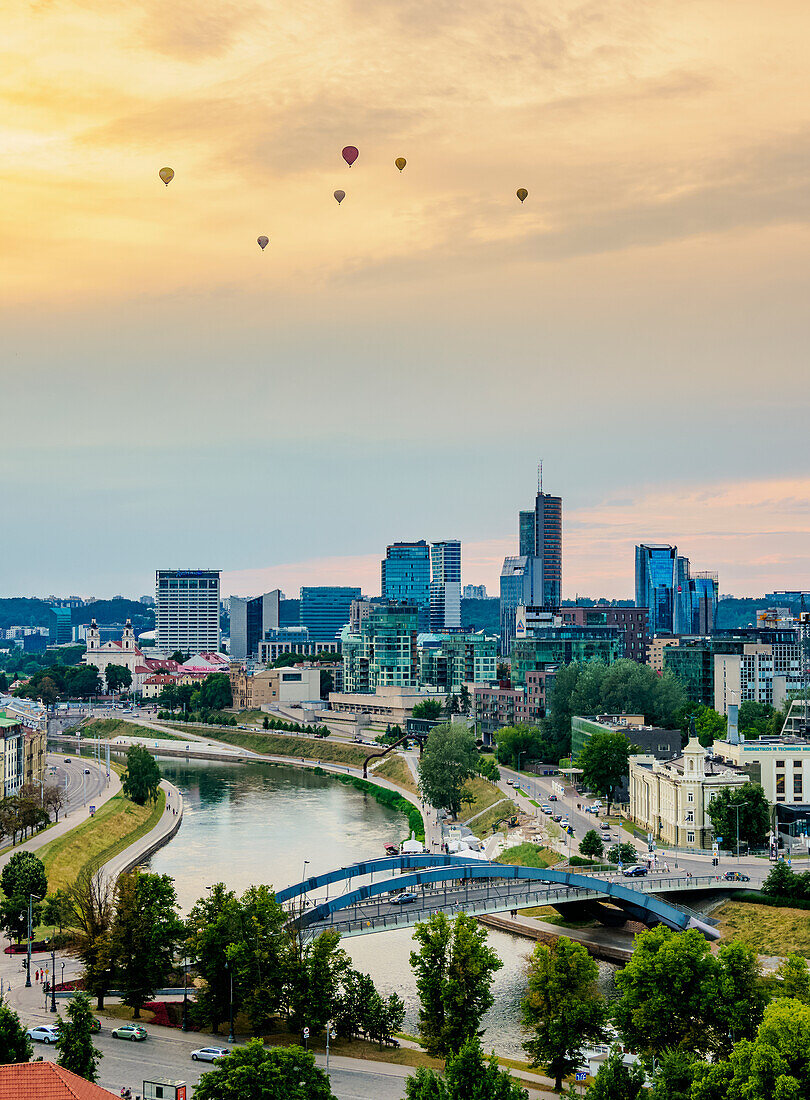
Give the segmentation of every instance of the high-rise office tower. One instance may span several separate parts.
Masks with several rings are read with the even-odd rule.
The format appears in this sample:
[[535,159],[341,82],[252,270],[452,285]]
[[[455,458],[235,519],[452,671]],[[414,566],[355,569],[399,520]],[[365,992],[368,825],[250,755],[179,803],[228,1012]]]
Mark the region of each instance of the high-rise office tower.
[[716,619],[719,589],[718,573],[703,571],[694,573],[690,579],[691,624],[689,632],[693,634],[706,635],[713,633],[716,627]]
[[684,556],[678,554],[675,565],[674,618],[674,634],[689,634],[692,629],[692,616],[690,578],[690,560]]
[[352,601],[360,598],[362,590],[358,587],[324,586],[302,587],[300,591],[299,625],[308,629],[310,640],[317,642],[329,642],[337,640],[342,628],[350,622]]
[[281,592],[277,589],[259,596],[247,599],[233,596],[230,599],[230,656],[239,659],[257,656],[259,648],[259,643],[264,637],[267,630],[279,628],[279,620]]
[[430,549],[425,539],[417,542],[399,542],[389,545],[386,549],[386,556],[381,563],[381,594],[384,599],[411,604],[426,608],[430,605]]
[[500,588],[501,649],[502,655],[508,655],[515,632],[515,608],[521,605],[554,608],[560,607],[562,596],[562,498],[539,490],[536,495],[534,510],[519,512],[519,556],[506,558],[502,569]]
[[457,540],[449,540],[443,542],[433,543],[430,548],[431,573],[430,590],[430,632],[439,632],[461,628],[461,543]]
[[651,637],[661,634],[675,634],[676,616],[675,598],[676,591],[677,547],[665,544],[640,544],[635,547],[635,602],[637,607],[647,607],[649,611],[649,632]]
[[218,652],[220,645],[220,570],[156,570],[156,647],[169,653],[179,650],[184,653]]

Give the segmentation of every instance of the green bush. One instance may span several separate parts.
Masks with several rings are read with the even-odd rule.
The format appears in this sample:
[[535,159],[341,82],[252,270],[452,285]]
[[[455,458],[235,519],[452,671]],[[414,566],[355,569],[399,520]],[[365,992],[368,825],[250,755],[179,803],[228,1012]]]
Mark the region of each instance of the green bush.
[[731,900],[751,903],[766,906],[805,910],[810,910],[810,899],[801,899],[786,897],[775,897],[751,891],[742,891],[733,893]]

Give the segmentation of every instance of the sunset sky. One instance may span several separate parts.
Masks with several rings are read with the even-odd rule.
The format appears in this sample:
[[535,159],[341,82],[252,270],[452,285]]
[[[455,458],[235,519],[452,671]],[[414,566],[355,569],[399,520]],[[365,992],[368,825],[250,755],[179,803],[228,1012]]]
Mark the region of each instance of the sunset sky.
[[[463,581],[496,589],[502,556],[517,550],[517,511],[531,506],[540,458],[547,490],[564,496],[564,595],[632,596],[635,541],[674,541],[698,569],[717,568],[722,592],[750,595],[810,585],[808,318],[810,314],[810,5],[799,0],[316,0],[173,0],[22,0],[4,6],[0,56],[0,345],[5,515],[0,594],[148,594],[157,567],[221,567],[225,594],[312,583],[356,583],[379,592],[379,558],[391,540],[458,537],[464,541]],[[346,143],[361,150],[351,170],[339,156]],[[167,189],[157,176],[164,164],[177,173]]]

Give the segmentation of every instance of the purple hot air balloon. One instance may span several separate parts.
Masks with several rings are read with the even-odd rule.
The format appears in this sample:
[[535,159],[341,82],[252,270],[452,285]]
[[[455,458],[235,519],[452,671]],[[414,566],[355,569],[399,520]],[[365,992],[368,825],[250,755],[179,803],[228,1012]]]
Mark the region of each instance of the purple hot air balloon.
[[342,151],[342,156],[350,168],[357,159],[359,155],[359,152],[357,148],[353,146],[346,146]]
[[334,192],[334,197],[339,205],[345,197],[345,190],[339,189]]

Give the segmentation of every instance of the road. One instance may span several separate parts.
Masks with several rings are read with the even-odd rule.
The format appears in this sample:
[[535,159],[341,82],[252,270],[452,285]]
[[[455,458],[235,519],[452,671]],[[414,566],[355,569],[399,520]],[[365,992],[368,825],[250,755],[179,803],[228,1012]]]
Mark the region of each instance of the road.
[[46,783],[58,785],[66,794],[66,810],[68,815],[72,811],[85,805],[92,805],[96,797],[106,789],[107,784],[106,775],[103,763],[101,769],[94,761],[77,757],[66,749],[63,754],[48,752],[46,771]]
[[[224,1045],[224,1041],[199,1033],[161,1035],[149,1029],[149,1039],[138,1044],[113,1039],[106,1021],[102,1033],[94,1037],[94,1043],[104,1056],[99,1067],[99,1084],[118,1095],[122,1086],[129,1086],[134,1095],[141,1094],[144,1079],[184,1080],[188,1085],[196,1084],[203,1073],[211,1069],[211,1064],[192,1061],[190,1054],[194,1048],[215,1043]],[[330,1076],[333,1093],[341,1100],[401,1100],[404,1094],[404,1080],[412,1072],[410,1068],[381,1063],[375,1064],[341,1057],[330,1059]],[[36,1043],[35,1058],[41,1054],[44,1060],[55,1061],[58,1053],[54,1047]],[[323,1069],[325,1063],[324,1056],[316,1055],[316,1060]]]

